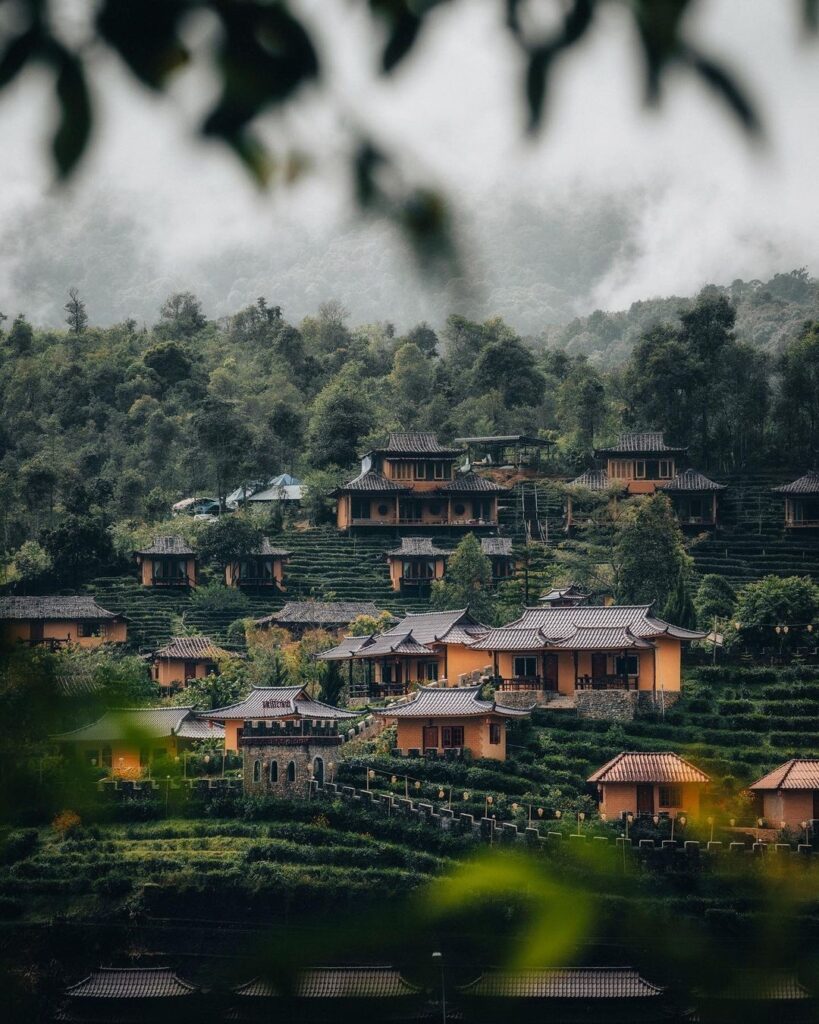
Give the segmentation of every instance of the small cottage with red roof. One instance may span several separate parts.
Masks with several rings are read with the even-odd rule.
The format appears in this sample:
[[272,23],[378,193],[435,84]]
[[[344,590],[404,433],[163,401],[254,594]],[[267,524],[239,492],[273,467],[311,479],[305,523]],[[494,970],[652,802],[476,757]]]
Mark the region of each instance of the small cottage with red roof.
[[667,814],[673,817],[683,812],[695,816],[699,813],[702,789],[711,782],[707,775],[679,755],[669,752],[621,752],[586,780],[597,786],[600,813],[612,819],[627,813],[639,815]]
[[819,819],[819,759],[790,759],[752,784],[748,789],[761,800],[761,815],[774,826],[784,822],[787,828],[800,828],[801,822]]

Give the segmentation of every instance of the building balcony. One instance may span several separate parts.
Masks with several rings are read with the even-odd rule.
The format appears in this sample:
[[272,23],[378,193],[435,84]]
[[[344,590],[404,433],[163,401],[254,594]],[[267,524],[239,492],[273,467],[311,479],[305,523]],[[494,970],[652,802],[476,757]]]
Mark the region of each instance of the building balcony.
[[639,681],[637,676],[623,676],[614,674],[597,676],[585,675],[577,677],[575,683],[576,690],[614,690],[635,691],[639,690]]
[[497,677],[495,680],[495,690],[510,692],[528,690],[542,690],[556,687],[546,687],[544,678],[538,674],[533,676]]
[[339,734],[337,723],[330,721],[316,725],[309,721],[286,724],[275,722],[266,722],[262,721],[255,724],[246,723],[242,730],[242,739],[260,739],[278,741],[294,739],[299,740],[306,738],[330,738],[337,739]]
[[236,580],[236,585],[240,587],[257,588],[274,588],[279,585],[277,580],[272,577],[239,576]]
[[152,576],[150,585],[154,587],[190,587],[195,586],[195,581],[186,576]]

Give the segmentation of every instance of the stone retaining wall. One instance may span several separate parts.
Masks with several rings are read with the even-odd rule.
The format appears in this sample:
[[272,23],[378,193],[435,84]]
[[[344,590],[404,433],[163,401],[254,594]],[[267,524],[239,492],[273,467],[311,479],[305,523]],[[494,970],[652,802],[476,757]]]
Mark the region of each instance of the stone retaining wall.
[[679,692],[665,693],[655,693],[648,691],[602,690],[578,690],[575,695],[575,704],[578,717],[616,721],[630,721],[641,715],[653,715],[670,710],[680,697]]

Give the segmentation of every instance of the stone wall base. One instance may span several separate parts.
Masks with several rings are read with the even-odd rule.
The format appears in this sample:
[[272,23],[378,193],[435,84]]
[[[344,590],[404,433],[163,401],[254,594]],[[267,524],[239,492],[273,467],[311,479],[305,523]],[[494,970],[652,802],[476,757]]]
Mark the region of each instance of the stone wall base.
[[670,710],[680,697],[679,692],[661,693],[614,690],[580,690],[575,693],[575,704],[578,717],[618,721],[631,721],[642,715],[654,715]]

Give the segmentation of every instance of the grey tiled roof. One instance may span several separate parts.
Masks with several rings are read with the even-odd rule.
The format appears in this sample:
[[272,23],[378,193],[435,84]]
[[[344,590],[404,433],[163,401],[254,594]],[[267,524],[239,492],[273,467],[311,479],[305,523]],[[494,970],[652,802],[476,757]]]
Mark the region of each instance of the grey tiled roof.
[[444,640],[454,627],[467,630],[475,635],[482,635],[487,628],[473,618],[466,607],[462,609],[436,612],[409,613],[393,627],[380,635],[385,637],[404,634],[410,631],[417,642],[427,644]]
[[188,738],[203,738],[214,734],[206,722],[190,707],[157,707],[133,709],[111,709],[96,721],[86,726],[50,737],[57,742],[113,741],[130,739],[139,734],[160,738],[176,735]]
[[188,637],[175,637],[167,644],[154,652],[154,658],[169,659],[194,660],[205,659],[212,660],[230,656],[229,652],[215,644],[208,636],[190,636]]
[[819,471],[811,470],[799,478],[787,484],[777,487],[773,489],[775,493],[788,494],[816,495],[819,494]]
[[709,783],[711,778],[674,752],[622,752],[608,762],[589,777],[587,781],[591,783]]
[[441,716],[456,717],[472,717],[493,713],[504,717],[519,718],[528,716],[531,709],[521,709],[506,707],[491,701],[482,700],[478,697],[481,687],[477,685],[468,687],[419,687],[412,699],[406,703],[390,705],[375,713],[390,718],[421,718]]
[[371,635],[362,636],[344,637],[340,643],[334,647],[326,651],[319,653],[316,657],[320,660],[349,660],[363,648],[370,643],[372,639]]
[[435,434],[430,432],[413,431],[413,432],[391,432],[385,445],[372,448],[376,451],[381,451],[388,455],[394,454],[456,456],[463,453],[464,449],[440,444]]
[[268,538],[264,537],[260,546],[255,550],[247,553],[251,555],[277,557],[285,558],[290,556],[291,552],[283,548],[273,546]]
[[627,967],[582,967],[578,968],[543,970],[533,969],[512,971],[492,970],[486,972],[473,982],[460,988],[465,996],[497,998],[592,1000],[597,999],[630,999],[653,998],[663,995],[663,989],[648,982],[635,969]]
[[78,596],[40,596],[6,597],[0,598],[0,620],[108,620],[121,617],[103,608],[89,595]]
[[[365,999],[400,998],[418,995],[420,990],[406,981],[397,969],[387,966],[373,967],[329,967],[311,968],[301,972],[295,979],[291,995],[298,999]],[[263,979],[255,979],[234,990],[237,996],[256,998],[274,998],[280,995],[274,984]]]
[[400,546],[387,552],[388,556],[396,557],[419,556],[431,557],[436,556],[448,556],[453,552],[449,549],[440,548],[434,544],[431,538],[421,537],[403,537]]
[[248,697],[242,701],[210,711],[202,712],[202,716],[209,720],[220,721],[229,720],[274,719],[295,716],[310,719],[324,719],[337,720],[358,717],[359,713],[338,708],[313,699],[299,685],[288,687],[254,687]]
[[819,790],[819,759],[798,758],[789,760],[764,776],[750,786],[750,790],[776,790],[780,789],[795,790]]
[[634,636],[627,627],[578,627],[572,635],[563,639],[554,642],[554,647],[576,650],[646,649],[650,649],[654,646],[648,641]]
[[135,554],[150,555],[192,556],[196,553],[185,539],[176,535],[155,536],[148,546],[136,550]]
[[561,639],[571,635],[576,627],[627,627],[636,636],[650,638],[666,635],[686,640],[703,638],[706,634],[700,631],[690,630],[667,623],[651,615],[651,605],[579,605],[570,607],[526,607],[519,619],[509,624],[508,628],[527,628],[541,629],[545,635],[555,639]]
[[485,537],[480,539],[480,543],[483,554],[490,557],[495,556],[512,556],[512,542],[511,538],[494,537]]
[[509,489],[473,472],[457,475],[453,480],[444,483],[436,489],[440,494],[485,492],[500,493],[506,493]]
[[581,487],[593,491],[601,491],[608,490],[613,484],[605,470],[587,469],[576,478],[568,482],[566,486],[571,487]]
[[345,626],[360,616],[371,616],[376,618],[383,613],[373,602],[326,602],[325,601],[289,601],[277,612],[256,620],[257,625],[297,624],[323,626]]
[[520,434],[512,434],[510,435],[492,435],[455,438],[455,444],[472,445],[484,444],[495,445],[515,445],[549,447],[554,446],[556,442],[532,435]]
[[[722,979],[723,985],[716,994],[717,998],[732,1001],[780,1001],[807,1000],[812,998],[811,994],[798,980],[795,974],[788,970],[765,967],[760,968],[732,970]],[[709,992],[707,997],[713,997],[716,993]]]
[[500,627],[489,631],[470,645],[474,650],[505,651],[520,650],[531,651],[545,649],[549,642],[548,638],[541,630],[536,629]]
[[169,968],[152,967],[138,968],[109,968],[98,968],[80,982],[66,989],[66,993],[72,1000],[84,998],[113,1000],[141,998],[152,999],[190,996],[200,991],[197,987],[181,979]]
[[334,493],[353,491],[363,491],[375,493],[409,493],[410,487],[406,484],[391,480],[375,470],[369,470],[357,477],[338,487]]
[[727,486],[715,482],[695,469],[689,468],[669,481],[659,484],[657,488],[670,492],[713,492],[725,490]]
[[369,644],[361,649],[358,656],[366,658],[392,654],[421,655],[430,655],[434,653],[432,648],[421,641],[410,631],[404,632],[390,632],[376,635]]
[[598,454],[647,454],[680,453],[687,451],[687,447],[666,445],[663,432],[659,431],[635,432],[621,433],[615,445],[597,449]]
[[552,589],[540,597],[539,601],[545,604],[566,599],[573,599],[579,602],[588,600],[591,595],[587,592],[583,590],[575,584],[571,584],[565,587],[557,587]]

